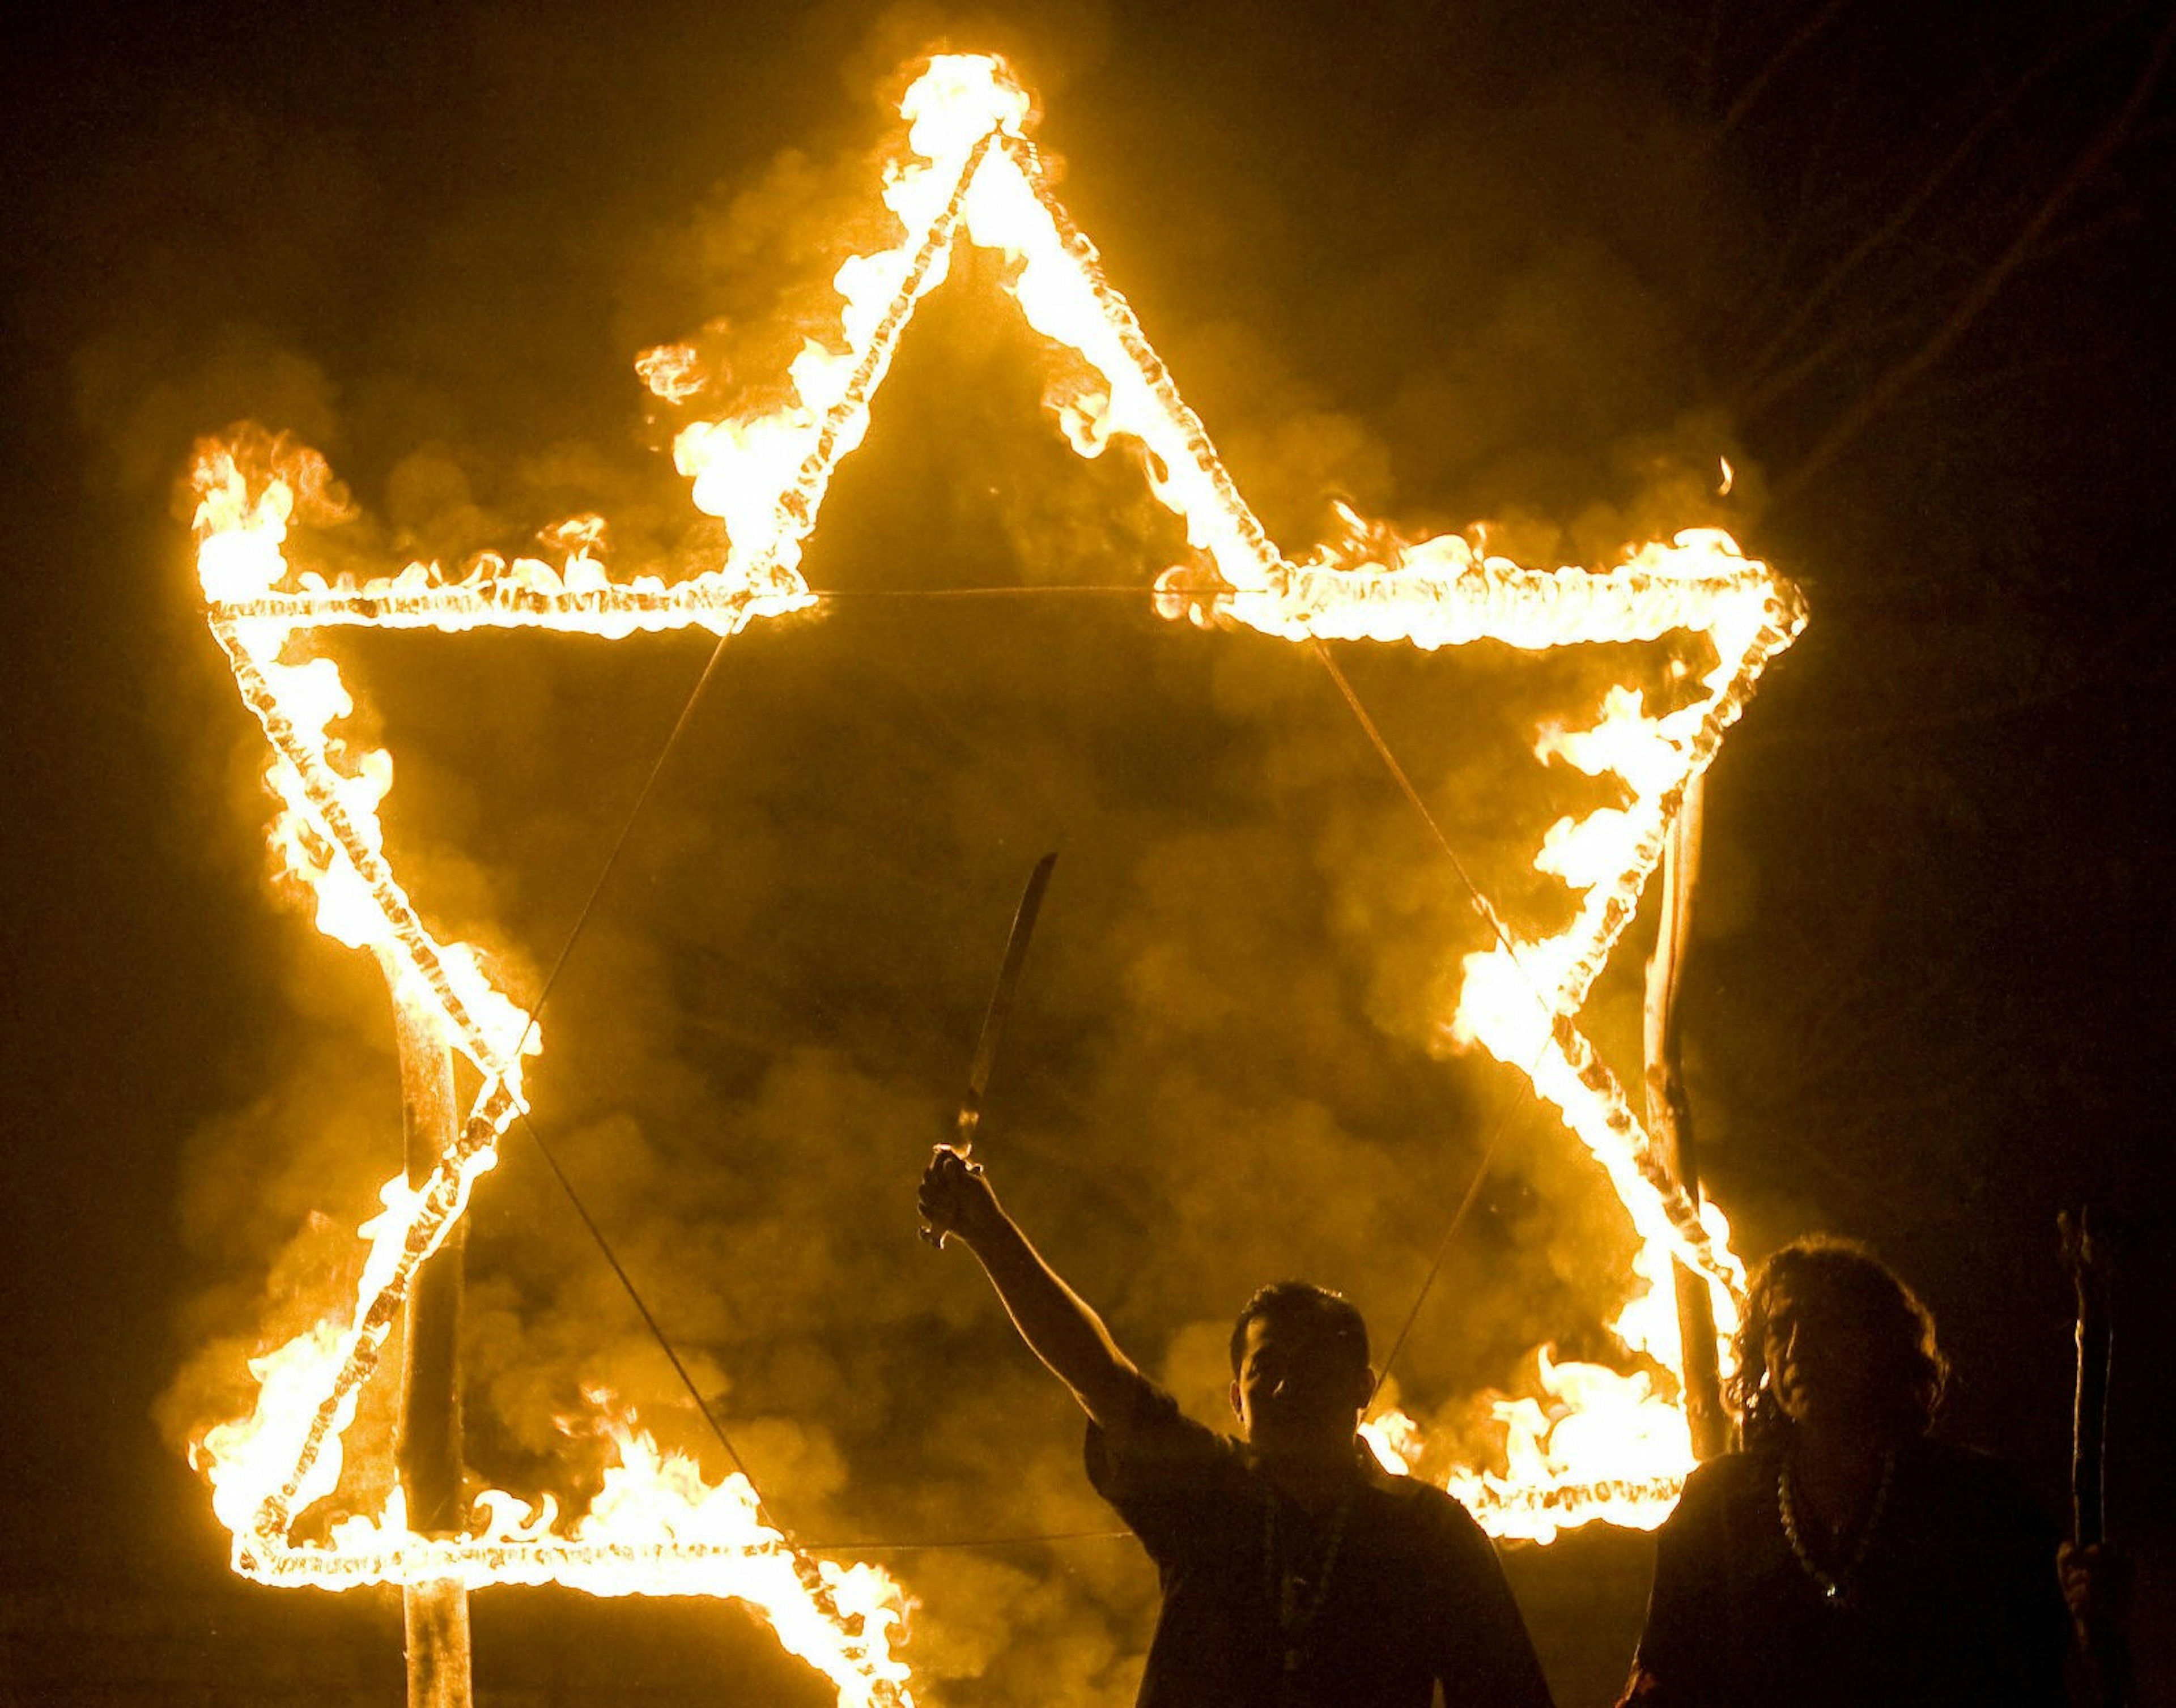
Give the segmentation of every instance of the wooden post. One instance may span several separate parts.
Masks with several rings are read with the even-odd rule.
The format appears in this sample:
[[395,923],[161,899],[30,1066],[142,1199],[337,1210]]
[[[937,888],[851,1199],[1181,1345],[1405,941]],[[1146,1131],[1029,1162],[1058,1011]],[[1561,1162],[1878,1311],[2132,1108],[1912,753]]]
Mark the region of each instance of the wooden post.
[[[403,1383],[397,1448],[399,1473],[411,1532],[424,1536],[455,1535],[462,1529],[462,1430],[458,1345],[465,1229],[457,1222],[439,1249],[418,1271],[405,1304]],[[391,979],[401,1076],[405,1162],[409,1184],[419,1186],[454,1141],[460,1115],[454,1101],[453,1055],[438,1015],[426,1004],[403,1000],[397,981]],[[457,1579],[406,1583],[403,1590],[408,1708],[471,1708],[471,1665],[466,1590]]]
[[[1678,1010],[1678,978],[1689,941],[1692,901],[1697,878],[1704,804],[1702,777],[1689,782],[1664,854],[1662,911],[1654,951],[1646,965],[1644,1044],[1647,1115],[1651,1130],[1663,1147],[1673,1173],[1695,1205],[1700,1196],[1693,1124],[1681,1071]],[[1695,1454],[1703,1462],[1729,1449],[1732,1425],[1722,1404],[1712,1303],[1707,1279],[1678,1262],[1674,1269],[1680,1330],[1683,1394]]]
[[[2112,1359],[2112,1296],[2115,1253],[2102,1218],[2094,1218],[2086,1206],[2074,1217],[2066,1210],[2058,1218],[2065,1255],[2076,1292],[2076,1357],[2072,1467],[2073,1540],[2079,1548],[2104,1549],[2107,1543],[2106,1488],[2107,1427]],[[2119,1613],[2124,1572],[2119,1560],[2103,1555],[2097,1573],[2093,1604],[2078,1626],[2084,1666],[2084,1699],[2098,1708],[2128,1708],[2133,1690],[2126,1619]]]

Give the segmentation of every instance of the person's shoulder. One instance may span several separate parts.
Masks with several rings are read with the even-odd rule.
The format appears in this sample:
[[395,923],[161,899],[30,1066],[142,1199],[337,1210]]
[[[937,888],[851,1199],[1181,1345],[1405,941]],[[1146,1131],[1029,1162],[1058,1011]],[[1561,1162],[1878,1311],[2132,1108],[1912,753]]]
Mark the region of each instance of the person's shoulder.
[[1685,1504],[1727,1503],[1755,1493],[1764,1493],[1775,1485],[1779,1460],[1772,1451],[1749,1450],[1722,1454],[1696,1465],[1686,1478],[1680,1499]]
[[1977,1448],[1929,1436],[1920,1436],[1910,1440],[1900,1452],[1900,1464],[1923,1476],[1966,1485],[1990,1486],[2015,1483],[2016,1478],[2004,1461],[1991,1453]]
[[1435,1534],[1493,1549],[1485,1530],[1464,1503],[1443,1487],[1406,1474],[1384,1470],[1368,1478],[1368,1485],[1379,1492],[1392,1510]]
[[1085,1432],[1085,1457],[1091,1483],[1107,1493],[1129,1471],[1153,1475],[1169,1469],[1227,1463],[1237,1468],[1242,1458],[1240,1443],[1185,1415],[1173,1395],[1145,1377],[1140,1377],[1121,1415],[1101,1423],[1091,1419]]
[[1375,1464],[1365,1472],[1365,1484],[1401,1507],[1417,1511],[1426,1510],[1446,1516],[1455,1515],[1472,1520],[1469,1510],[1445,1488],[1404,1472],[1390,1471]]
[[1091,1423],[1091,1429],[1118,1439],[1173,1427],[1202,1428],[1184,1416],[1174,1395],[1136,1370],[1128,1384],[1123,1402],[1118,1413],[1101,1424]]
[[2021,1524],[2032,1527],[2052,1526],[2016,1472],[2001,1459],[1978,1449],[1927,1437],[1913,1440],[1900,1454],[1899,1471],[1935,1497],[1950,1504],[2011,1516]]
[[1184,1415],[1170,1393],[1143,1379],[1119,1418],[1088,1423],[1084,1444],[1084,1464],[1091,1485],[1112,1505],[1161,1568],[1222,1546],[1237,1512],[1255,1510],[1259,1500],[1239,1443]]

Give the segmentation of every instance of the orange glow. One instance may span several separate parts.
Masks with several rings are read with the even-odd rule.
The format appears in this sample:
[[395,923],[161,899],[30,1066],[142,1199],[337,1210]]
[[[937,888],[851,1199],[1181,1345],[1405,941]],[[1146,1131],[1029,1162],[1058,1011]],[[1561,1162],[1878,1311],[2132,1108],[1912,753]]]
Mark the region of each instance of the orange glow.
[[[1678,1355],[1668,1275],[1673,1256],[1708,1277],[1726,1333],[1744,1278],[1719,1212],[1691,1205],[1575,1018],[1634,913],[1689,781],[1706,768],[1769,659],[1790,643],[1805,619],[1796,590],[1712,529],[1640,546],[1613,568],[1531,570],[1489,553],[1481,531],[1408,541],[1347,512],[1350,537],[1288,558],[1266,535],[1087,241],[1055,201],[1026,131],[1031,101],[996,59],[952,55],[933,60],[901,101],[907,139],[883,179],[896,240],[838,268],[839,324],[792,361],[787,400],[767,414],[690,421],[672,447],[696,507],[723,520],[730,547],[717,567],[680,582],[612,576],[602,518],[575,518],[549,534],[556,560],[487,558],[460,580],[422,562],[367,582],[327,578],[287,555],[299,507],[324,517],[330,478],[315,453],[279,443],[205,446],[196,465],[198,563],[210,628],[266,738],[282,868],[311,890],[324,933],[378,954],[400,1000],[433,1011],[481,1082],[456,1143],[419,1187],[389,1183],[351,1309],[252,1364],[261,1389],[253,1417],[209,1430],[197,1450],[241,1570],[264,1581],[329,1587],[451,1576],[469,1584],[560,1581],[607,1593],[734,1595],[762,1608],[787,1646],[826,1672],[845,1703],[910,1702],[906,1672],[888,1647],[905,1597],[873,1568],[813,1567],[761,1521],[741,1479],[715,1485],[607,1413],[620,1467],[579,1518],[497,1491],[478,1501],[472,1535],[446,1542],[411,1534],[399,1505],[335,1526],[325,1543],[293,1543],[292,1520],[339,1483],[341,1440],[417,1266],[440,1244],[524,1103],[520,1067],[542,1036],[471,950],[431,932],[384,856],[378,809],[394,777],[389,755],[356,750],[337,733],[353,705],[335,661],[310,650],[324,629],[544,629],[612,637],[694,626],[723,638],[814,603],[798,565],[835,469],[865,436],[872,403],[918,301],[942,282],[958,239],[1007,257],[1005,286],[1033,328],[1085,363],[1096,382],[1058,404],[1059,426],[1084,456],[1130,441],[1158,499],[1182,520],[1193,558],[1154,583],[1164,615],[1281,637],[1439,648],[1489,638],[1525,649],[1688,636],[1711,662],[1671,709],[1652,713],[1629,690],[1613,690],[1583,727],[1537,731],[1537,755],[1619,783],[1619,805],[1553,827],[1535,864],[1564,883],[1569,920],[1558,932],[1468,956],[1455,1007],[1439,1020],[1446,1044],[1476,1044],[1524,1072],[1602,1165],[1644,1244],[1618,1337],[1673,1369]],[[1591,1517],[1653,1523],[1691,1461],[1673,1392],[1543,1356],[1543,1400],[1508,1405],[1510,1476],[1452,1482],[1499,1533],[1534,1534]],[[637,367],[658,398],[690,406],[708,385],[692,346],[647,350]],[[1417,1437],[1386,1421],[1378,1446],[1411,1462]]]

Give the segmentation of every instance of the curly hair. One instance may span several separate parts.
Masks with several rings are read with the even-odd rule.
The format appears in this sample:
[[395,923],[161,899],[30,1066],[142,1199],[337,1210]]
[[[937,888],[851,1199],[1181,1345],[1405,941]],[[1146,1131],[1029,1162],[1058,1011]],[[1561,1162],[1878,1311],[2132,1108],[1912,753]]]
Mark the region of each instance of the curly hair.
[[1745,1446],[1754,1449],[1780,1440],[1791,1426],[1770,1383],[1765,1353],[1771,1296],[1779,1283],[1787,1288],[1797,1302],[1848,1321],[1858,1330],[1881,1368],[1885,1419],[1901,1433],[1923,1435],[1931,1425],[1947,1386],[1950,1366],[1937,1344],[1934,1317],[1906,1283],[1867,1248],[1856,1242],[1820,1234],[1793,1240],[1771,1255],[1749,1282],[1747,1313],[1733,1340],[1736,1370],[1724,1383],[1725,1399],[1739,1418]]

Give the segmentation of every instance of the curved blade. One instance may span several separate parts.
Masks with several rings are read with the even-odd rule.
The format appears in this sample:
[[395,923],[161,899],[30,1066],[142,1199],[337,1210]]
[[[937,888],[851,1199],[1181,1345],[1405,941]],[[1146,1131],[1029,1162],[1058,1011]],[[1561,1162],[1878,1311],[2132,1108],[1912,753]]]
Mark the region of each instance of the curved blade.
[[981,1106],[1017,990],[1020,976],[1040,907],[1058,856],[1053,851],[1042,856],[1032,870],[1018,904],[995,987],[980,1031],[957,1120],[957,1147],[964,1155],[971,1147],[979,1123]]

